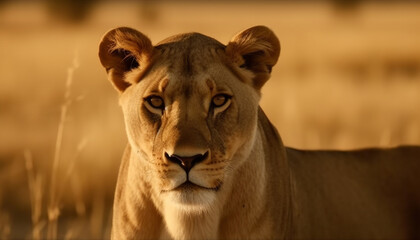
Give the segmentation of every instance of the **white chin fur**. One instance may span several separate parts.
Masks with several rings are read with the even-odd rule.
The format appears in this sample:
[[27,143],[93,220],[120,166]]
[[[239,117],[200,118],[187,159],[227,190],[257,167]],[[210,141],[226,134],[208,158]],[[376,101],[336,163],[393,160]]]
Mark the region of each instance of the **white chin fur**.
[[216,193],[215,191],[203,189],[204,190],[186,191],[173,191],[165,193],[165,203],[166,207],[170,208],[174,207],[184,211],[205,211],[212,207],[216,198]]

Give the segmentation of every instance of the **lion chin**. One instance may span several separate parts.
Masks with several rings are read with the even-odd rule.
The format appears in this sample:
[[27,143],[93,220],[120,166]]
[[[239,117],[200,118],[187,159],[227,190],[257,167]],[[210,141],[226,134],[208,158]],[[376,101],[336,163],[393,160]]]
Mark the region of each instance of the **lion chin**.
[[188,180],[171,190],[162,192],[162,196],[164,200],[166,206],[179,208],[179,210],[188,211],[205,211],[209,209],[213,205],[216,198],[216,193],[219,188],[209,188],[198,185]]

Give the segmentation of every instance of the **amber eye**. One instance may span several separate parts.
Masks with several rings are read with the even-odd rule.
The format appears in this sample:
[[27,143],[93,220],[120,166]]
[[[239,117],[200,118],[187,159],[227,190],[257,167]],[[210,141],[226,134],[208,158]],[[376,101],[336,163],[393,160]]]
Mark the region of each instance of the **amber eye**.
[[158,96],[150,96],[145,99],[150,106],[154,108],[161,109],[165,108],[164,107],[164,102],[162,98]]
[[214,96],[212,100],[212,105],[215,107],[221,107],[227,103],[230,99],[231,97],[225,94],[221,94]]

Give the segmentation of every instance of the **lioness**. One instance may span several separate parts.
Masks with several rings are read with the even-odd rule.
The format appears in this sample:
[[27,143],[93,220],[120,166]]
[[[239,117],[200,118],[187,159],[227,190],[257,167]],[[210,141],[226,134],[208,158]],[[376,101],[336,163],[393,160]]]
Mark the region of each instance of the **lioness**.
[[280,44],[274,33],[265,26],[256,26],[239,33],[226,46],[207,36],[196,33],[181,34],[166,39],[154,46],[146,36],[136,30],[124,27],[109,31],[102,39],[99,49],[99,57],[108,74],[108,78],[119,93],[119,100],[123,111],[129,143],[123,157],[116,189],[113,216],[112,239],[376,239],[420,238],[420,147],[403,147],[392,149],[373,149],[354,151],[303,151],[285,147],[276,131],[259,106],[260,92],[279,56]]

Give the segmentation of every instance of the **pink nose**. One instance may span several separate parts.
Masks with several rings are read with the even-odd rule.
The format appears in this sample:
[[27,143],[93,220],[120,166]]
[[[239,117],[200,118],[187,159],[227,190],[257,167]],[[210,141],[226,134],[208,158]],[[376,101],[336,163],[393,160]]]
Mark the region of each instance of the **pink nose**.
[[166,159],[181,166],[186,172],[188,174],[192,167],[197,164],[205,160],[208,156],[208,152],[204,153],[206,154],[199,154],[192,156],[179,156],[174,154],[170,156],[166,153],[165,154]]

